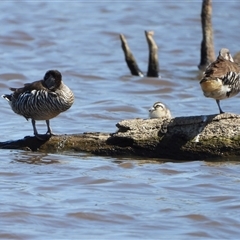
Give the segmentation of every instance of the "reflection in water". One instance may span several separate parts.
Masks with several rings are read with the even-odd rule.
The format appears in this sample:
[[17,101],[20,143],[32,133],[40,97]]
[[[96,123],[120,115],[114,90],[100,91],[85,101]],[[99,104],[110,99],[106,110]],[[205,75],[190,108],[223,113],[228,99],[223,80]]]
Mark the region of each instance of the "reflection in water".
[[[123,158],[99,157],[84,154],[70,153],[59,155],[19,151],[12,152],[6,151],[5,155],[14,160],[7,164],[0,162],[0,181],[2,182],[0,203],[2,207],[0,214],[0,222],[4,229],[1,234],[14,233],[16,228],[9,228],[10,223],[22,229],[21,238],[35,238],[41,231],[46,238],[51,233],[52,229],[56,229],[54,235],[63,238],[80,234],[94,238],[100,234],[111,237],[117,235],[127,238],[141,238],[145,236],[154,240],[156,233],[161,233],[165,237],[181,235],[185,237],[194,235],[214,237],[223,238],[236,235],[240,225],[238,221],[238,214],[234,214],[239,208],[239,192],[236,187],[240,181],[238,172],[240,165],[231,162],[223,164],[197,161],[181,163],[171,162],[164,162],[156,160],[135,160]],[[234,227],[229,233],[226,221],[234,223]],[[178,226],[184,222],[186,227],[178,228]],[[39,229],[34,228],[36,221]],[[119,226],[123,227],[121,232]],[[13,196],[17,196],[17,201]]]
[[[0,6],[1,14],[1,32],[0,36],[1,62],[0,83],[2,94],[6,93],[9,87],[19,87],[28,82],[35,81],[49,69],[58,69],[76,96],[74,104],[70,110],[52,121],[56,134],[93,131],[112,132],[116,130],[115,124],[122,119],[148,117],[148,110],[154,102],[161,101],[167,104],[174,116],[204,115],[217,113],[214,102],[204,97],[199,86],[200,73],[197,67],[200,57],[201,26],[200,17],[201,2],[182,2],[162,1],[158,3],[139,1],[123,1],[110,4],[103,2],[40,2],[32,3],[28,1],[19,3],[10,1],[2,1]],[[226,163],[198,161],[190,162],[171,162],[166,159],[136,159],[101,157],[80,153],[47,154],[36,152],[0,150],[0,227],[0,239],[38,239],[77,239],[82,238],[99,239],[99,235],[105,239],[187,239],[195,237],[201,238],[238,239],[240,226],[239,215],[239,159],[234,159]],[[238,28],[239,22],[238,15],[240,6],[237,1],[220,2],[213,1],[213,17],[216,50],[226,46],[234,53],[239,51],[238,32],[232,30]],[[143,78],[130,76],[120,45],[119,34],[125,35],[141,69],[147,70],[148,48],[144,35],[145,30],[155,32],[155,40],[159,48],[160,78]],[[28,135],[31,130],[30,124],[23,117],[15,115],[2,99],[1,103],[1,141],[18,139]],[[239,113],[238,97],[223,101],[223,107],[234,113]],[[45,132],[45,124],[40,122],[39,127]]]
[[23,163],[34,164],[48,164],[59,163],[58,156],[54,157],[54,155],[49,155],[45,153],[34,152],[30,152],[24,151],[25,152],[20,152],[16,154],[15,155],[13,159],[15,161]]

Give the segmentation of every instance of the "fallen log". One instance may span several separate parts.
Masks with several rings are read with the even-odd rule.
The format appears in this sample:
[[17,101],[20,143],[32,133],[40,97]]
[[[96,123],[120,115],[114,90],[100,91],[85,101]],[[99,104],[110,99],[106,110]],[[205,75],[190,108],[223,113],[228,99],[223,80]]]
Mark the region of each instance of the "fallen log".
[[136,119],[124,120],[116,124],[118,130],[114,133],[100,133],[96,132],[71,135],[52,136],[49,140],[43,142],[34,137],[26,137],[22,139],[14,141],[0,142],[0,148],[5,149],[20,149],[38,151],[52,153],[56,153],[73,151],[80,152],[86,152],[97,155],[114,156],[129,156],[134,157],[139,156],[147,158],[160,158],[180,160],[197,160],[223,158],[240,155],[240,115],[226,113],[218,115],[195,116],[189,117],[178,117],[170,119]]

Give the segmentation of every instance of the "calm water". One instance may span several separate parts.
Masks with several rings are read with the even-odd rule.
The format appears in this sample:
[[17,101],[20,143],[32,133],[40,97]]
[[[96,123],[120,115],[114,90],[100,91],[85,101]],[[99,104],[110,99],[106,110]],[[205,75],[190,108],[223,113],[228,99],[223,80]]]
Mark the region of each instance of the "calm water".
[[[148,109],[155,101],[162,101],[168,105],[174,116],[185,116],[217,113],[218,109],[215,101],[204,97],[198,83],[199,73],[197,68],[200,58],[201,27],[200,22],[201,1],[193,3],[189,1],[163,1],[95,2],[12,2],[3,1],[0,5],[0,20],[1,24],[0,43],[1,58],[0,77],[1,95],[9,92],[8,87],[20,87],[22,84],[40,79],[48,69],[58,69],[62,73],[65,83],[73,89],[76,99],[72,108],[50,122],[55,133],[78,133],[89,131],[114,132],[117,121],[130,118],[148,118]],[[170,238],[179,239],[208,238],[237,239],[240,233],[240,166],[238,161],[213,162],[203,161],[183,162],[165,162],[163,158],[156,161],[148,159],[125,159],[92,156],[84,153],[46,154],[21,151],[0,150],[0,239],[7,239],[136,239],[163,239]],[[215,1],[213,7],[213,17],[215,48],[216,54],[221,47],[228,47],[233,55],[240,50],[238,29],[240,21],[238,17],[240,9],[240,1],[231,1],[227,3]],[[147,71],[148,49],[144,34],[144,30],[153,30],[159,49],[161,79],[132,77],[126,65],[120,43],[119,34],[124,34],[133,53],[142,71]],[[13,113],[3,98],[0,102],[1,108],[1,141],[21,138],[32,133],[31,123]],[[222,102],[223,110],[240,114],[239,96]],[[39,132],[46,132],[45,122],[37,124]]]

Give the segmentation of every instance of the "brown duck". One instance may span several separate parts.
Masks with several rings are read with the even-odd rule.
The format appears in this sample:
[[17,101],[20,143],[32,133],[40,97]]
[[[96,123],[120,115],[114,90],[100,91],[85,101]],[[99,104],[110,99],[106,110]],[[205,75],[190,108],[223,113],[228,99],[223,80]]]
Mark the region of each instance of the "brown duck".
[[240,92],[240,67],[234,61],[228,49],[222,48],[219,53],[217,59],[209,65],[206,69],[200,82],[201,87],[203,92],[205,96],[215,99],[217,103],[220,113],[224,113],[223,112],[220,106],[220,100],[222,100],[234,96]]
[[[27,120],[31,118],[33,129],[34,134],[39,140],[44,140],[53,134],[51,129],[49,120],[55,117],[61,113],[69,109],[72,105],[74,101],[74,95],[72,91],[63,83],[61,73],[57,70],[48,70],[43,79],[35,82],[25,84],[23,88],[10,88],[13,93],[1,96],[6,99],[9,103],[13,111],[18,114],[24,116]],[[38,134],[36,127],[35,120],[45,120],[47,125],[47,134]]]

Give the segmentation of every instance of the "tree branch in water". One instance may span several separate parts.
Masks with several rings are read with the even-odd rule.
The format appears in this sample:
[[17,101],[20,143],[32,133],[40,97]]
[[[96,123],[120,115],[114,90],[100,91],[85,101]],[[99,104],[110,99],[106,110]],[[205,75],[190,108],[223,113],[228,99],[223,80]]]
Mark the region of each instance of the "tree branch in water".
[[[148,43],[149,49],[149,60],[148,64],[147,77],[158,77],[159,75],[159,71],[158,52],[158,48],[153,38],[154,32],[152,31],[145,31],[145,35]],[[127,43],[126,39],[123,34],[120,34],[120,38],[125,58],[125,60],[130,71],[132,75],[137,76],[139,76],[143,77],[144,75],[141,70],[140,70],[136,61]]]
[[212,20],[212,0],[203,0],[202,3],[201,20],[202,28],[202,32],[203,38],[201,44],[201,56],[200,63],[198,66],[200,70],[204,71],[207,66],[217,58],[215,58],[214,45],[213,35]]

